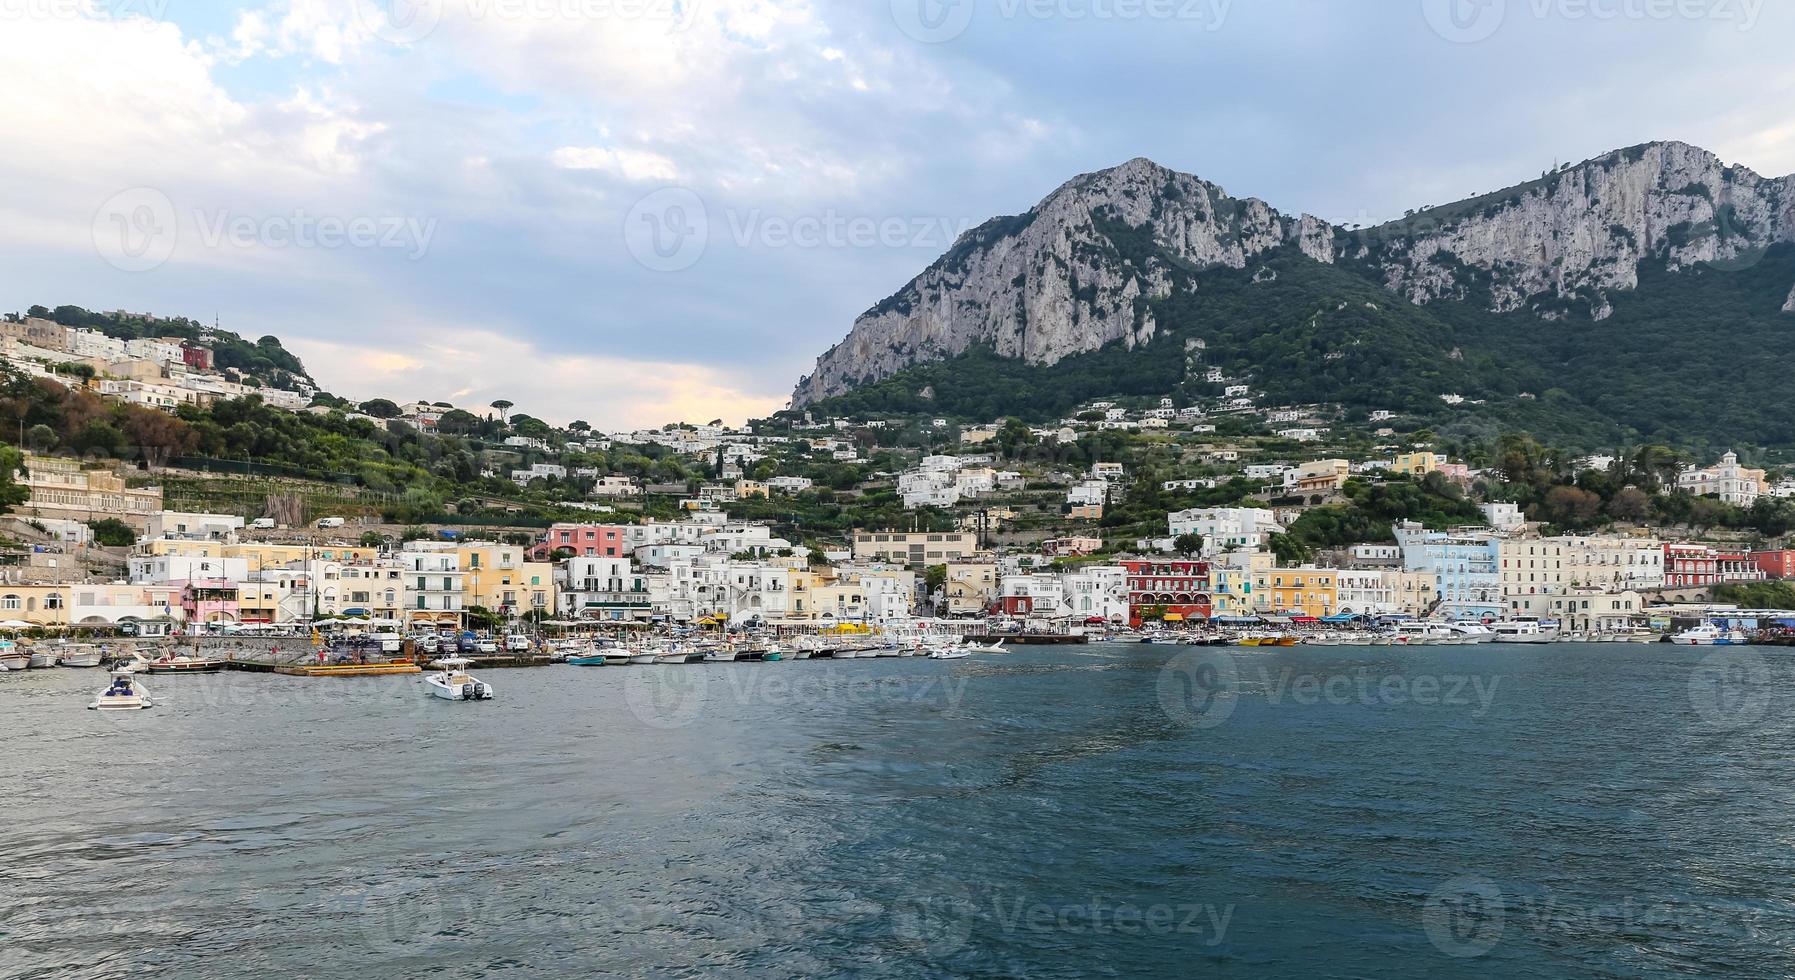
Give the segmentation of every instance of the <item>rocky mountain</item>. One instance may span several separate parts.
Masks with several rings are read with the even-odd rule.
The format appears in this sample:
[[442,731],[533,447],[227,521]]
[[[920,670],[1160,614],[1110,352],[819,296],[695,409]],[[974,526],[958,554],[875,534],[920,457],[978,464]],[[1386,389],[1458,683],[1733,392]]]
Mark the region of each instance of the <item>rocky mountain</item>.
[[[1690,144],[1645,144],[1557,170],[1531,182],[1368,229],[1345,229],[1310,216],[1288,217],[1260,200],[1231,198],[1218,186],[1142,159],[1073,179],[1024,215],[993,220],[969,232],[910,284],[860,317],[847,338],[822,356],[794,392],[793,407],[802,407],[911,368],[979,349],[1034,365],[1052,366],[1069,357],[1119,345],[1130,349],[1149,344],[1163,332],[1162,309],[1202,304],[1207,281],[1219,274],[1265,279],[1279,274],[1267,259],[1292,255],[1359,275],[1419,307],[1445,300],[1498,314],[1523,313],[1547,321],[1578,317],[1597,324],[1613,315],[1615,295],[1638,288],[1643,270],[1750,269],[1775,245],[1795,242],[1795,176],[1769,180]],[[1782,310],[1795,313],[1795,282]]]

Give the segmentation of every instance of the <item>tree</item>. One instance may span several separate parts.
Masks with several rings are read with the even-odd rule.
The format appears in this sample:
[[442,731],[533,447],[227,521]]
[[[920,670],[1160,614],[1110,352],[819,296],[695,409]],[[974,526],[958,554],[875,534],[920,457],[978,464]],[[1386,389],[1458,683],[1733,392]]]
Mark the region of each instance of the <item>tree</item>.
[[113,518],[104,518],[87,522],[94,534],[95,541],[101,546],[110,547],[128,547],[136,544],[138,536],[134,529],[120,520]]
[[26,433],[25,438],[26,445],[36,452],[47,452],[55,447],[58,441],[57,435],[54,429],[47,425],[41,423],[32,426]]
[[1610,501],[1607,508],[1609,516],[1618,521],[1637,522],[1649,518],[1651,511],[1651,497],[1637,488],[1629,487],[1619,491]]
[[567,425],[568,431],[581,435],[588,433],[592,430],[592,426],[588,423],[582,420],[575,420]]
[[377,398],[361,403],[360,408],[361,413],[380,419],[391,419],[399,417],[402,413],[398,405],[389,399]]
[[28,487],[14,480],[15,475],[23,472],[25,468],[22,453],[15,447],[0,446],[0,513],[7,513],[14,507],[27,502],[30,498],[30,492]]
[[501,417],[501,422],[508,421],[508,413],[510,409],[514,407],[514,403],[503,399],[499,399],[490,403],[490,407],[498,411]]
[[1193,533],[1188,533],[1177,536],[1173,543],[1173,547],[1176,552],[1188,558],[1200,555],[1204,548],[1205,542],[1203,536]]

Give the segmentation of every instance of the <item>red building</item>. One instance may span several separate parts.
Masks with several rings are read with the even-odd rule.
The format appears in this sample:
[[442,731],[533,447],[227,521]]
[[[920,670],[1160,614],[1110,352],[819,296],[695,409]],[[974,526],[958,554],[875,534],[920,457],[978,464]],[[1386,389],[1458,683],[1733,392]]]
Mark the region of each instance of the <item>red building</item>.
[[1182,560],[1130,561],[1121,563],[1126,570],[1130,626],[1141,626],[1143,613],[1150,609],[1164,608],[1168,623],[1209,618],[1212,613],[1212,600],[1210,594],[1210,570],[1207,562]]
[[1693,588],[1713,586],[1726,583],[1764,581],[1768,573],[1753,556],[1740,552],[1726,552],[1704,545],[1682,544],[1666,544],[1664,565],[1665,585],[1671,588]]
[[1759,570],[1772,579],[1795,579],[1795,550],[1753,552],[1751,557]]
[[532,560],[551,560],[554,552],[570,548],[576,557],[628,557],[625,539],[626,529],[622,526],[594,525],[587,526],[571,525],[556,525],[549,530],[544,540],[531,550]]
[[188,367],[198,370],[213,370],[213,351],[209,348],[192,344],[182,344],[183,363]]

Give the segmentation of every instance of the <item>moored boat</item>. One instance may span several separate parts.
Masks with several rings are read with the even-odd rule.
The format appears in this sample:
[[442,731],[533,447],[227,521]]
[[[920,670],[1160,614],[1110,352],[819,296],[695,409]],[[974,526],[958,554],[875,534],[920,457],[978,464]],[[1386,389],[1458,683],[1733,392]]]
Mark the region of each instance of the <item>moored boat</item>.
[[95,645],[81,643],[58,644],[56,649],[59,665],[65,667],[88,668],[101,666],[102,654]]
[[57,666],[60,662],[58,655],[53,647],[43,646],[35,646],[28,653],[28,663],[30,668],[48,668]]

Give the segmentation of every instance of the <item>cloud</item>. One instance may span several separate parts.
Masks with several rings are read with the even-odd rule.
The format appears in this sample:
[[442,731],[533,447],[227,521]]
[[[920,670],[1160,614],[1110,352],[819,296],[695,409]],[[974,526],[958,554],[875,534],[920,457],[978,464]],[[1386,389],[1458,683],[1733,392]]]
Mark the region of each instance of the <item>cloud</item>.
[[632,181],[676,181],[680,179],[679,172],[673,161],[664,156],[647,151],[598,147],[583,147],[567,146],[555,150],[550,156],[554,165],[563,169],[598,171]]
[[560,425],[580,418],[603,428],[656,427],[669,421],[722,419],[733,424],[770,414],[784,407],[785,395],[745,389],[749,383],[726,368],[712,365],[547,352],[515,336],[478,328],[431,328],[400,348],[296,338],[287,345],[309,365],[329,365],[328,383],[339,394],[359,401],[374,398],[450,400],[473,411],[501,398],[515,402],[516,410]]

